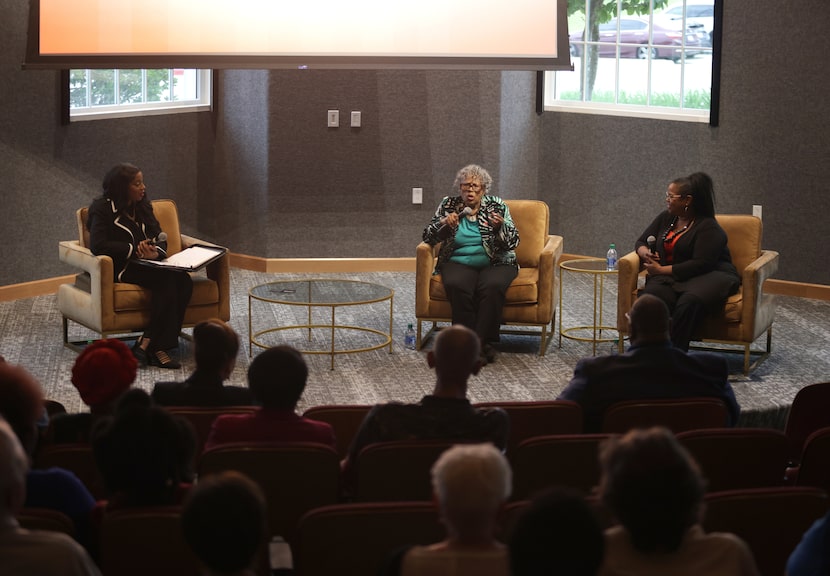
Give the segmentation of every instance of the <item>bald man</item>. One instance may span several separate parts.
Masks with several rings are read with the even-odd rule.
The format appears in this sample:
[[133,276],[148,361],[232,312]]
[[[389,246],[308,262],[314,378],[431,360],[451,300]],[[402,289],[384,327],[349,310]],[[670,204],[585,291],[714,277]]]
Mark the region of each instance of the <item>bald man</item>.
[[501,408],[474,408],[467,398],[467,387],[470,376],[477,374],[481,366],[479,337],[470,329],[457,323],[440,331],[431,350],[427,354],[427,364],[437,373],[433,393],[422,398],[420,402],[412,404],[392,402],[375,406],[366,416],[351,445],[344,467],[355,460],[361,449],[371,443],[409,439],[448,440],[466,442],[491,442],[503,451],[507,439],[509,422],[507,414]]
[[45,576],[100,576],[100,572],[82,547],[67,535],[55,532],[26,530],[21,528],[16,519],[26,499],[26,477],[28,469],[28,458],[17,436],[5,419],[0,416],[0,560],[3,574],[15,575],[34,574]]
[[599,432],[603,413],[612,403],[630,400],[663,399],[690,397],[714,397],[723,400],[728,408],[730,426],[736,425],[740,409],[728,379],[728,363],[722,356],[713,353],[685,352],[673,346],[670,339],[670,318],[668,309],[662,300],[652,295],[643,295],[636,300],[629,314],[631,346],[625,354],[585,358],[577,363],[572,380],[557,398],[576,402],[582,405],[586,432]]

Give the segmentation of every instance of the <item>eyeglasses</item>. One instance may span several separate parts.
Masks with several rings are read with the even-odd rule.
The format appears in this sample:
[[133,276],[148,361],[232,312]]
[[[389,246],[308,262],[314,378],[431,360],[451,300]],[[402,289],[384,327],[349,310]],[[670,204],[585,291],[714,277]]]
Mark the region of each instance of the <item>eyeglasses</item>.
[[666,199],[672,199],[672,200],[684,197],[684,195],[679,195],[671,194],[667,192],[665,195]]
[[483,187],[479,184],[477,183],[470,183],[464,182],[466,183],[461,183],[460,186],[463,189],[468,189],[472,191],[477,191],[481,189]]

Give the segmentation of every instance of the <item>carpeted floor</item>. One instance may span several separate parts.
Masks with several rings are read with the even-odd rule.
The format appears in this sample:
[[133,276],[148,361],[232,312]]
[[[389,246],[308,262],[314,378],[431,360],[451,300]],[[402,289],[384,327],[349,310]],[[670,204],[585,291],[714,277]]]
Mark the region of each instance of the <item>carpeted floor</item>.
[[[321,404],[374,403],[390,400],[415,401],[432,389],[433,375],[425,362],[425,353],[403,347],[403,333],[408,322],[414,322],[414,273],[388,272],[352,274],[328,274],[324,277],[360,280],[394,288],[394,329],[391,354],[388,348],[363,353],[337,355],[331,371],[329,355],[307,355],[311,376],[299,409]],[[741,425],[783,427],[793,395],[804,385],[830,379],[830,302],[779,296],[773,339],[773,355],[746,378],[741,372],[741,356],[728,354],[733,370],[733,385],[743,410]],[[54,294],[0,303],[0,353],[7,361],[24,365],[40,380],[48,397],[62,402],[70,412],[85,410],[70,380],[75,353],[61,345],[61,319]],[[538,336],[503,336],[497,361],[485,367],[470,383],[469,396],[474,401],[553,399],[568,382],[577,359],[592,352],[591,343],[564,339],[560,349],[558,329],[545,356],[538,356]],[[268,274],[232,268],[231,324],[243,340],[232,382],[244,385],[248,361],[248,289],[263,282],[316,277],[308,274]],[[569,279],[561,318],[565,327],[590,323],[592,286]],[[389,330],[389,302],[337,308],[337,323]],[[254,331],[289,324],[306,323],[306,308],[253,302]],[[140,372],[135,384],[149,391],[156,380],[184,379],[194,367],[189,341],[181,340],[182,370],[145,369]],[[309,344],[304,330],[278,331],[262,337],[268,344],[287,343],[304,349],[327,350],[329,333],[316,329]],[[379,342],[378,337],[366,332],[336,331],[337,348],[367,347]],[[72,323],[69,336],[74,339],[94,339],[94,334]],[[612,291],[607,290],[604,318],[615,319],[615,302]],[[315,324],[329,321],[331,309],[321,308],[314,312]],[[617,345],[611,342],[598,345],[597,354],[615,353]]]

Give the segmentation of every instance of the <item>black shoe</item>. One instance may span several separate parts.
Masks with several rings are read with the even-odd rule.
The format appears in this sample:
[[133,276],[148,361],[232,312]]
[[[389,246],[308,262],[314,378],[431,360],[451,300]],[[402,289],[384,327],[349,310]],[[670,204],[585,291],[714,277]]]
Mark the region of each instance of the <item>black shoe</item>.
[[167,369],[177,369],[181,368],[181,364],[172,358],[170,356],[165,350],[157,350],[148,356],[149,360],[149,364],[155,366]]
[[133,346],[131,350],[133,355],[136,359],[138,363],[139,367],[144,368],[148,366],[149,360],[147,351],[140,346],[142,340],[140,337]]
[[482,355],[486,360],[487,363],[493,363],[496,358],[496,351],[494,347],[489,344],[484,344],[482,351]]

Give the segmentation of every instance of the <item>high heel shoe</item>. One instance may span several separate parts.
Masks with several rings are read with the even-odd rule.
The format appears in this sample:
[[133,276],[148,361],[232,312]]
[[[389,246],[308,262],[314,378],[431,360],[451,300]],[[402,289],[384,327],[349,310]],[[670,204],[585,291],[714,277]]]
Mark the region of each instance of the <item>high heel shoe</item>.
[[136,359],[140,367],[144,368],[148,366],[149,360],[147,351],[140,346],[144,338],[142,335],[138,339],[131,349],[133,355]]
[[177,369],[181,368],[181,364],[172,358],[170,356],[165,350],[156,350],[148,356],[149,362],[150,365],[168,369]]

